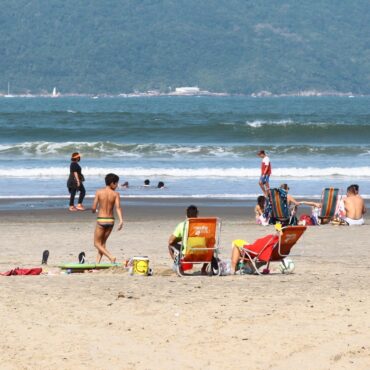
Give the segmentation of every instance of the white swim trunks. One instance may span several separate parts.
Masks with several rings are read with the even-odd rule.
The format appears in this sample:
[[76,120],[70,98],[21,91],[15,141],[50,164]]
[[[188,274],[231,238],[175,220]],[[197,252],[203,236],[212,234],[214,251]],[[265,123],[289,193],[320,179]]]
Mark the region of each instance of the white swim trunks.
[[363,225],[364,224],[364,220],[365,219],[361,218],[357,220],[352,219],[347,217],[345,217],[344,220],[345,221],[349,224],[349,226]]

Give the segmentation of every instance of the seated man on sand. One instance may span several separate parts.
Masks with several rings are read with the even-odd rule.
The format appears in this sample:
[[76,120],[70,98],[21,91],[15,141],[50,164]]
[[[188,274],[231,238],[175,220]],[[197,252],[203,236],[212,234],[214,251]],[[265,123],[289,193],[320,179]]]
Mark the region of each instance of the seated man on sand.
[[[180,222],[175,228],[172,234],[170,235],[168,243],[168,250],[172,259],[175,260],[176,255],[180,252],[181,247],[183,238],[183,234],[185,226],[186,220]],[[197,218],[199,213],[198,209],[195,205],[191,205],[186,209],[186,214],[187,218]],[[202,273],[205,273],[207,265],[208,264],[204,264],[202,268]]]
[[[186,219],[178,224],[171,235],[170,235],[168,243],[168,248],[170,255],[173,260],[175,259],[175,251],[180,251],[182,239],[183,239],[183,233],[185,225]],[[197,208],[195,205],[191,205],[186,209],[186,214],[187,218],[194,218],[198,217],[198,213],[199,213]]]
[[345,221],[351,226],[358,225],[363,225],[364,221],[363,216],[366,212],[365,204],[363,198],[359,195],[358,190],[355,185],[352,185],[347,188],[347,196],[344,200],[345,216],[343,219]]

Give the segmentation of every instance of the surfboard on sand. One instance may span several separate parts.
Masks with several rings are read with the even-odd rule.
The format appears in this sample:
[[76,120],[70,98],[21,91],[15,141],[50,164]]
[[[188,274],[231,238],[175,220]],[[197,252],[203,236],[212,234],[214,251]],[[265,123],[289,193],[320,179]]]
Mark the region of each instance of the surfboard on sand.
[[105,269],[113,267],[122,266],[122,264],[120,263],[102,263],[98,264],[94,263],[86,263],[82,264],[78,263],[68,263],[58,266],[63,270],[69,270],[67,269],[74,271],[91,270],[96,269]]

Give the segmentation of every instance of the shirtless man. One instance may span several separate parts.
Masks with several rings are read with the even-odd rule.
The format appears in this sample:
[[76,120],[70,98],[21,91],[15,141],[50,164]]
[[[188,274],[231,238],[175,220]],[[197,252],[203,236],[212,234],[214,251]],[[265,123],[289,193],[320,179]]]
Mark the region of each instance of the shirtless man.
[[347,196],[344,200],[345,214],[346,212],[344,219],[350,226],[355,225],[360,225],[364,224],[363,216],[366,212],[365,204],[363,198],[358,194],[358,190],[353,184],[347,188]]
[[112,263],[116,262],[116,258],[107,250],[106,245],[107,240],[113,229],[114,223],[115,221],[113,212],[115,207],[119,220],[118,231],[122,229],[123,225],[123,219],[119,193],[115,191],[119,184],[119,177],[112,173],[108,173],[105,178],[106,187],[101,189],[97,190],[92,208],[92,212],[95,213],[99,205],[97,221],[94,236],[94,244],[98,251],[96,263],[100,263],[104,254]]

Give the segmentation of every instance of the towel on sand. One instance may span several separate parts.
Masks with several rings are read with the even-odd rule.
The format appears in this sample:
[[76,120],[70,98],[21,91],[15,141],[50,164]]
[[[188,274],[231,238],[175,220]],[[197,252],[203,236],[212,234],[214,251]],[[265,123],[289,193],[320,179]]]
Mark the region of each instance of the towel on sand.
[[27,269],[15,268],[15,269],[2,273],[0,273],[0,275],[4,276],[21,275],[40,275],[42,271],[42,268],[33,268]]

